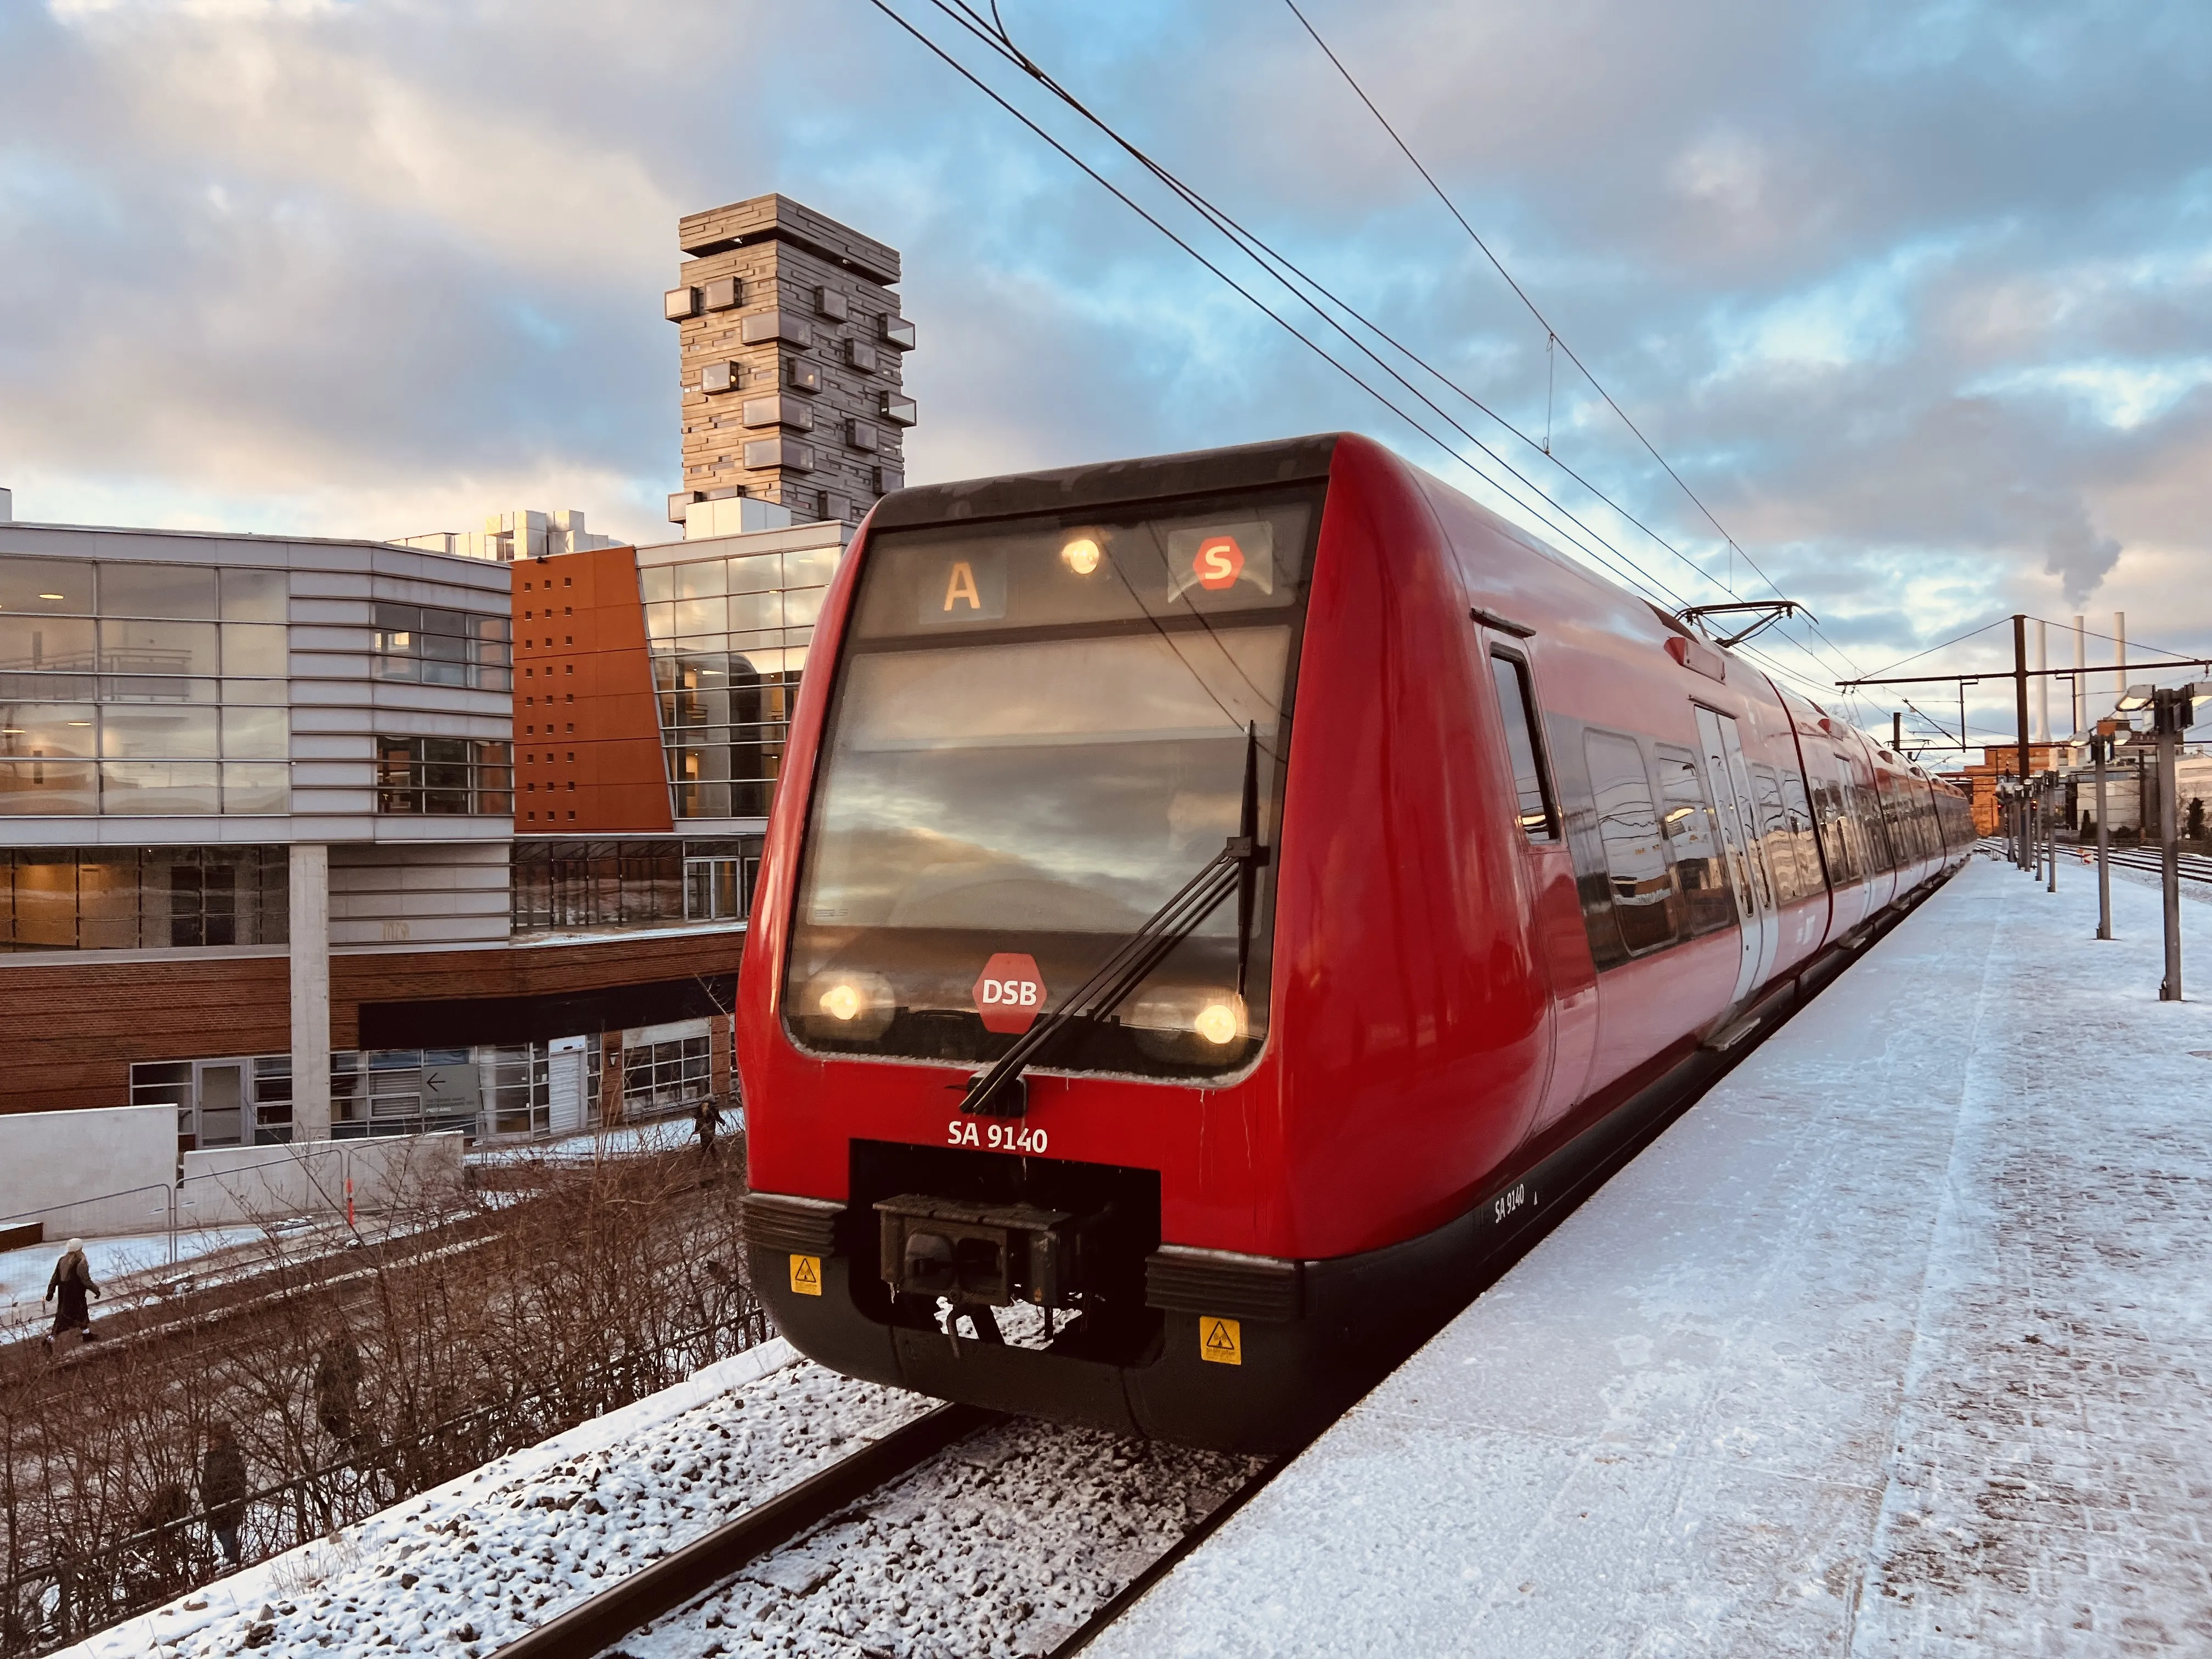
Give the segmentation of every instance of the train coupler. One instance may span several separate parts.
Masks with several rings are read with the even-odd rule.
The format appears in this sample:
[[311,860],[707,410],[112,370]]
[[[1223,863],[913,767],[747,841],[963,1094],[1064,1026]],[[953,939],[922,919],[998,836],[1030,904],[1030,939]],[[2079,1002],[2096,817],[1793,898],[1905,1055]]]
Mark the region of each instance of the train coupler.
[[1019,1301],[1054,1309],[1070,1307],[1082,1291],[1090,1218],[1026,1204],[992,1205],[942,1199],[923,1194],[903,1194],[878,1201],[881,1277],[896,1294],[950,1298],[958,1304],[1006,1307]]

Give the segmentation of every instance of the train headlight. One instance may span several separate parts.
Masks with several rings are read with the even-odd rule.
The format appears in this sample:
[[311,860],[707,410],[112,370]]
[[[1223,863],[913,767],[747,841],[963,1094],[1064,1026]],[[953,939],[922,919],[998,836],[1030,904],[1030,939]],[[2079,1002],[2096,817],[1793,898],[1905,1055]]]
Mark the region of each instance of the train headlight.
[[889,982],[876,973],[835,969],[817,975],[807,981],[795,1000],[794,1012],[804,1029],[810,1035],[835,1041],[870,1041],[884,1034],[896,1012],[896,1000]]
[[1211,1044],[1224,1047],[1244,1035],[1244,1016],[1240,999],[1210,1000],[1198,1012],[1192,1020],[1193,1028],[1198,1036]]
[[1079,576],[1089,576],[1096,572],[1103,561],[1103,555],[1098,542],[1090,536],[1077,536],[1065,544],[1060,553],[1061,561],[1073,573]]
[[1248,1013],[1243,1000],[1224,988],[1160,988],[1139,997],[1130,1010],[1126,1022],[1140,1049],[1158,1058],[1191,1061],[1217,1061],[1234,1053],[1249,1035]]

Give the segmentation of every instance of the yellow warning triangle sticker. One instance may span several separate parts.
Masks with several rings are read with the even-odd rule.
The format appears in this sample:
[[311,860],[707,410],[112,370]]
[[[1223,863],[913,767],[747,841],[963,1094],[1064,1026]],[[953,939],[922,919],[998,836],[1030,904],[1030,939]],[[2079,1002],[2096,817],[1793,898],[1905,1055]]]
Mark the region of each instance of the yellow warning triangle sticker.
[[815,1296],[821,1296],[820,1257],[793,1253],[789,1257],[790,1285],[794,1293]]
[[1233,1319],[1208,1318],[1201,1321],[1201,1358],[1210,1362],[1241,1365],[1241,1322]]

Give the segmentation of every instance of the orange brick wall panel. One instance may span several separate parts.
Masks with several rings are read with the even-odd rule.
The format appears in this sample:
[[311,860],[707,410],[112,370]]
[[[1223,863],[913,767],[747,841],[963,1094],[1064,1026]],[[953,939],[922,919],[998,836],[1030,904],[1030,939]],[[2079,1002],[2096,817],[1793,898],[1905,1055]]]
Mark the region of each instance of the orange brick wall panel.
[[649,750],[629,740],[589,744],[578,750],[580,780],[591,787],[657,789],[665,793],[665,763],[657,739]]
[[[560,555],[514,566],[517,748],[523,755],[554,753],[554,761],[532,760],[519,766],[518,779],[526,785],[518,801],[524,832],[550,825],[563,833],[668,832],[672,825],[634,549],[618,548]],[[534,743],[529,727],[548,722],[560,728]]]

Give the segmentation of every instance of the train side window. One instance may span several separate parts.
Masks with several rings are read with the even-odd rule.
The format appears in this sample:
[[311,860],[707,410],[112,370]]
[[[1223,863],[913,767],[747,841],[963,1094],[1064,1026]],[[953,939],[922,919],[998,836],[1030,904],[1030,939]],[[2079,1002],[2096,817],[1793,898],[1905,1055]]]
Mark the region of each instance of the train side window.
[[1778,776],[1771,766],[1754,763],[1748,767],[1758,816],[1759,837],[1777,890],[1778,904],[1795,903],[1803,892],[1796,864],[1796,848],[1787,824]]
[[1846,786],[1851,803],[1851,820],[1860,826],[1864,842],[1869,873],[1879,874],[1895,869],[1898,861],[1892,847],[1877,791],[1852,783]]
[[1849,811],[1842,784],[1831,779],[1816,786],[1816,809],[1818,827],[1832,882],[1839,886],[1858,881],[1863,872],[1855,842],[1849,832]]
[[1592,731],[1585,735],[1584,749],[1609,878],[1613,914],[1625,948],[1633,956],[1670,943],[1675,933],[1670,903],[1675,894],[1674,878],[1666,860],[1662,835],[1641,749],[1633,739]]
[[1728,884],[1718,823],[1694,757],[1687,750],[1660,744],[1655,750],[1661,793],[1662,822],[1683,896],[1683,937],[1692,937],[1735,923],[1735,902]]
[[1553,792],[1544,763],[1540,738],[1534,714],[1526,663],[1504,652],[1492,652],[1491,664],[1515,781],[1517,820],[1525,835],[1532,841],[1548,842],[1558,840],[1559,830]]
[[1804,781],[1793,772],[1781,777],[1786,825],[1798,872],[1800,898],[1820,891],[1821,885],[1820,863],[1814,842],[1814,817]]

